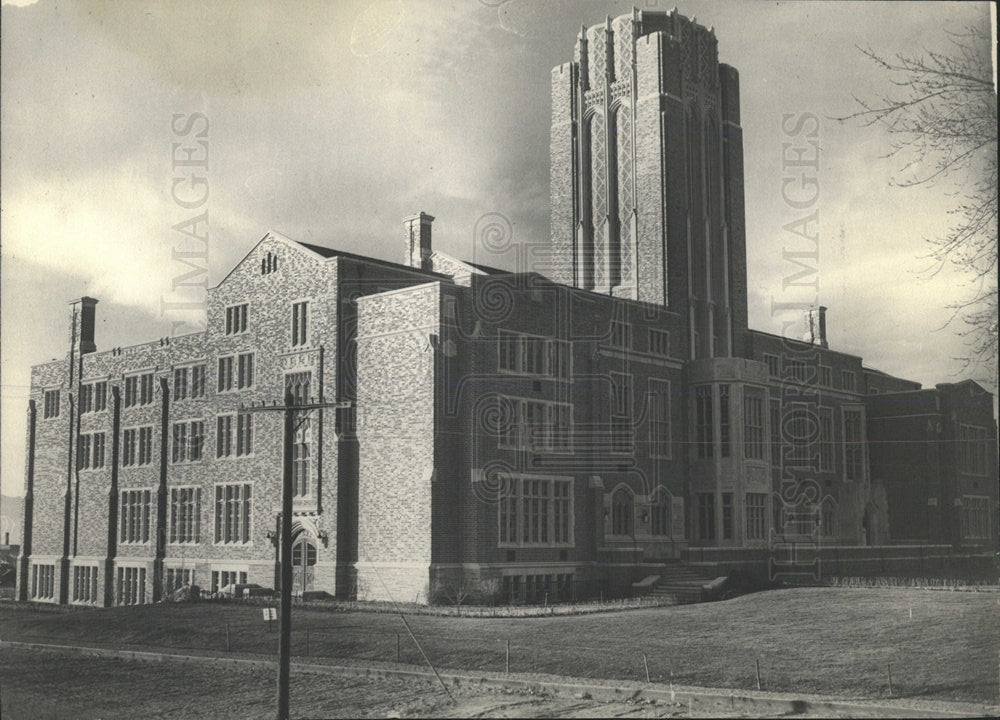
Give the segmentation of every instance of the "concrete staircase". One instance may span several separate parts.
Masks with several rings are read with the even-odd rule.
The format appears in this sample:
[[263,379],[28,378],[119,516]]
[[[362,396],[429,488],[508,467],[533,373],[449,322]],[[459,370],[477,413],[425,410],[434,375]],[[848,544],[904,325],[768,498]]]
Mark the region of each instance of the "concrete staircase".
[[677,604],[698,603],[710,598],[711,592],[706,592],[705,586],[718,584],[718,579],[709,578],[698,571],[678,561],[672,561],[664,564],[658,581],[652,587],[650,594],[658,598],[672,598]]

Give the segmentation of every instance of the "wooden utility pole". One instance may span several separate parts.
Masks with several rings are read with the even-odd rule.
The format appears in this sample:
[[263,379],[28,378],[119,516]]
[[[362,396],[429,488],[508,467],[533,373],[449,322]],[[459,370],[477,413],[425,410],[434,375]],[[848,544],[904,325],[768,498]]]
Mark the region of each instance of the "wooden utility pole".
[[350,402],[299,402],[290,392],[286,392],[284,405],[263,405],[241,408],[241,412],[283,412],[283,453],[281,531],[280,536],[280,554],[281,558],[280,579],[279,650],[278,675],[277,720],[289,720],[290,655],[291,643],[292,549],[293,467],[294,436],[297,429],[297,414],[317,409],[350,407]]

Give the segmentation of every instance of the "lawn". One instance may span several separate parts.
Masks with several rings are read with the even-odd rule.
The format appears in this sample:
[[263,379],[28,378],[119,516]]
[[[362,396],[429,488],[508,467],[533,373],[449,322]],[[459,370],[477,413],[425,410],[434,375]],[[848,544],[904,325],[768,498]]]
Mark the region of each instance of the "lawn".
[[[996,704],[998,695],[997,649],[1000,645],[1000,594],[903,589],[802,588],[758,593],[722,602],[577,616],[502,619],[413,616],[407,620],[426,653],[437,666],[459,669],[504,670],[508,640],[511,671],[643,680],[647,664],[651,680],[682,684],[750,689],[756,687],[755,661],[759,661],[763,689],[873,698],[888,696],[888,673],[891,665],[893,696]],[[0,621],[2,639],[118,646],[227,650],[227,640],[232,653],[274,653],[278,637],[261,618],[260,608],[234,604],[204,603],[62,611],[4,607]],[[401,662],[423,663],[399,616],[296,608],[294,615],[293,653],[297,655],[395,660],[398,640]]]

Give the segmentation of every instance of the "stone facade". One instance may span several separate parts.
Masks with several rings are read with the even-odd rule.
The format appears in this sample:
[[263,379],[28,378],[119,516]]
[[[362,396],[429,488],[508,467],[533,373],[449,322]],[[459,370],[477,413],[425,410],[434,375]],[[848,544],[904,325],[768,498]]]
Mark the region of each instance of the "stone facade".
[[864,367],[860,358],[827,347],[825,308],[813,309],[805,341],[748,330],[739,80],[734,68],[718,63],[715,34],[677,14],[638,11],[581,31],[573,60],[552,70],[552,248],[542,265],[511,274],[467,263],[432,249],[432,216],[420,212],[405,218],[400,265],[267,234],[209,294],[205,332],[98,352],[94,336],[96,301],[86,297],[71,304],[67,357],[33,368],[28,424],[24,534],[18,579],[20,600],[103,605],[155,602],[183,582],[211,591],[244,584],[277,585],[283,456],[281,413],[262,407],[289,400],[336,404],[299,417],[292,454],[295,591],[410,602],[463,599],[550,601],[620,593],[667,561],[721,553],[766,554],[784,546],[844,549],[897,542],[938,543],[976,552],[996,546],[996,433],[991,396],[972,382],[929,388]]

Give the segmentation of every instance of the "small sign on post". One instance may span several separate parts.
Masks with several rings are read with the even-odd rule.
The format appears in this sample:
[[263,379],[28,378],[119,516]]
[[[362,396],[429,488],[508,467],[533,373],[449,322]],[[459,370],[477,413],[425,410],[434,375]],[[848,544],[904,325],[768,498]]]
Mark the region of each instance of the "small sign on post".
[[263,608],[262,611],[263,617],[268,623],[269,632],[273,631],[272,630],[272,623],[277,617],[277,612],[276,608]]

